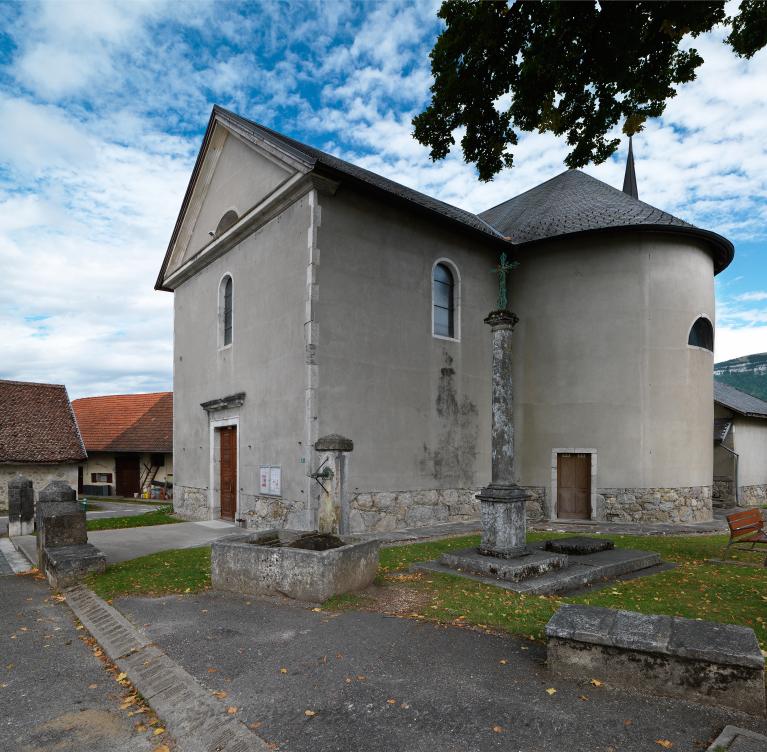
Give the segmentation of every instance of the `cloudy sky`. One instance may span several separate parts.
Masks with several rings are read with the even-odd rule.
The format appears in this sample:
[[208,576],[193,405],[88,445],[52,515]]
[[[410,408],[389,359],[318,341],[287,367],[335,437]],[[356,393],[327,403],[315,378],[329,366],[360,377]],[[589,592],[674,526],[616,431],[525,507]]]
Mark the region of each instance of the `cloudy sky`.
[[[72,396],[171,389],[172,295],[152,290],[212,105],[216,103],[466,209],[480,211],[562,171],[566,147],[551,136],[532,135],[521,139],[513,169],[482,185],[457,153],[435,165],[411,136],[410,119],[426,105],[430,83],[429,52],[440,29],[434,3],[385,1],[354,4],[343,2],[145,2],[1,1],[0,15],[0,378],[64,382]],[[767,54],[764,50],[750,61],[739,60],[722,44],[720,32],[695,41],[706,61],[695,82],[683,88],[660,121],[653,122],[635,142],[640,197],[687,220],[729,236],[736,245],[736,261],[718,277],[717,361],[767,349],[767,149]],[[586,171],[620,188],[625,151],[610,162]]]

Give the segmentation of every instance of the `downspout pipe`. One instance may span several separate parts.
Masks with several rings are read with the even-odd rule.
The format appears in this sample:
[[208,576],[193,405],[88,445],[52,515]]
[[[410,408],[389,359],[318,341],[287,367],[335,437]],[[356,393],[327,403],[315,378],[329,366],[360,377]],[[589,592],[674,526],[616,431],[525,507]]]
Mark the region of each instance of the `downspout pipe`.
[[734,465],[735,467],[734,472],[735,494],[735,500],[736,506],[739,506],[739,489],[738,476],[739,458],[739,454],[735,452],[731,449],[723,444],[725,443],[720,443],[719,446],[724,449],[731,454],[734,458]]

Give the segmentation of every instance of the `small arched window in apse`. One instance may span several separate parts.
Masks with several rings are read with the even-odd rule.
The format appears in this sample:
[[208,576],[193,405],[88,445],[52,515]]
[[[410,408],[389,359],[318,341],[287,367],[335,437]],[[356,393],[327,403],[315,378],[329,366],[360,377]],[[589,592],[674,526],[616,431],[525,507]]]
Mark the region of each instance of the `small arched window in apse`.
[[712,325],[709,319],[705,317],[699,317],[692,326],[689,333],[688,340],[689,345],[706,349],[713,352],[714,346],[714,334]]

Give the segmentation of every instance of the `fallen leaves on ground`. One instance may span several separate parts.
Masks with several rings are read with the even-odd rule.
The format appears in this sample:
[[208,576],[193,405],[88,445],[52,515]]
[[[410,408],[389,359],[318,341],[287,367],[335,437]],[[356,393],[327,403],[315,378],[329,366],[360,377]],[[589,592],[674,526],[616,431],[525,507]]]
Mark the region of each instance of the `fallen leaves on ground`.
[[502,733],[504,730],[502,726],[498,725],[494,725],[491,730],[495,733]]
[[387,701],[387,704],[391,705],[395,705],[397,702],[397,700],[393,698],[389,698]]
[[309,718],[313,717],[317,715],[316,711],[315,711],[308,709],[304,711],[304,715]]
[[238,712],[238,708],[235,706],[229,706],[227,709],[227,713],[230,715],[234,715]]
[[165,733],[165,728],[161,727],[158,727],[154,729],[154,735],[157,736],[162,734]]
[[224,699],[228,696],[227,692],[223,690],[219,690],[217,691],[213,691],[212,694],[219,699],[223,700]]
[[550,696],[553,696],[557,691],[556,689],[552,687],[553,688],[547,688],[546,691]]
[[153,752],[170,752],[170,750],[168,746],[164,744],[162,744],[154,748]]
[[673,747],[673,743],[669,740],[665,739],[658,739],[654,742],[665,749],[670,749]]
[[590,682],[593,686],[598,687],[599,687],[603,686],[603,682],[599,679],[593,678]]
[[287,674],[288,672],[287,668],[283,668],[285,667],[281,668],[280,667],[279,672],[282,674]]

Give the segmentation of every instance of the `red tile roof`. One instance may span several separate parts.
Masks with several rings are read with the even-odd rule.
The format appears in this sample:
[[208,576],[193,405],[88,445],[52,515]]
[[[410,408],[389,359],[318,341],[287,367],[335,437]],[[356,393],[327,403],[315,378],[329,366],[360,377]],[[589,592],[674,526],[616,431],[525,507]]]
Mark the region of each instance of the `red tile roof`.
[[76,399],[72,403],[87,451],[122,451],[168,453],[172,452],[173,392],[156,393],[102,396]]
[[83,461],[87,457],[66,388],[60,385],[0,380],[0,463],[8,464],[27,463],[62,463]]

